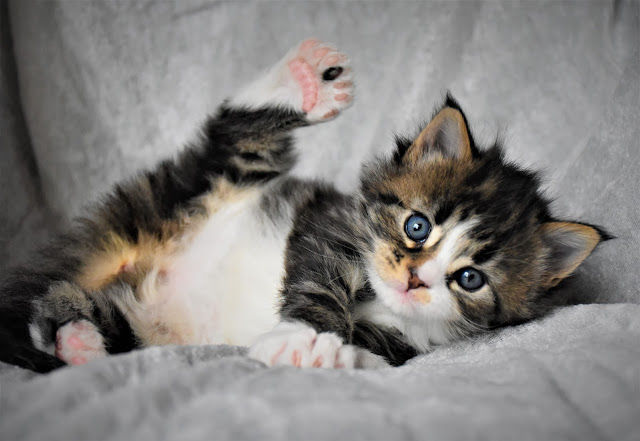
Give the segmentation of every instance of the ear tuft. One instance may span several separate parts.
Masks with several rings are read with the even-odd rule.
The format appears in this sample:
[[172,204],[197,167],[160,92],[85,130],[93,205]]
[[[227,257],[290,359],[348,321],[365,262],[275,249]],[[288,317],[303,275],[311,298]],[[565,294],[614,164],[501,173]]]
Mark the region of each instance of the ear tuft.
[[464,114],[463,110],[458,102],[453,96],[449,90],[446,95],[445,102],[443,106],[444,107],[449,107],[457,110],[461,113]]
[[547,288],[553,287],[572,273],[591,253],[599,242],[613,238],[599,228],[584,224],[569,222],[549,222],[542,225],[541,231],[543,242],[548,249],[547,268],[544,283]]
[[471,159],[474,155],[473,141],[470,135],[466,119],[459,105],[451,95],[447,94],[445,105],[433,118],[429,124],[420,133],[407,150],[403,158],[406,162],[415,164],[423,159],[438,155],[446,158]]

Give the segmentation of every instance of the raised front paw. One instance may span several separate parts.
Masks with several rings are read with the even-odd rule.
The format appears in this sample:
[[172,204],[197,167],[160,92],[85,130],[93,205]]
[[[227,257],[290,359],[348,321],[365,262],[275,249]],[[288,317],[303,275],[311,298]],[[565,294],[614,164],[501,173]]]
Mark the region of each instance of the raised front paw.
[[229,101],[229,105],[253,109],[272,107],[290,109],[305,114],[308,122],[315,123],[332,119],[352,103],[353,93],[352,73],[347,55],[316,39],[309,39],[304,41],[291,51],[273,67],[238,93]]
[[327,120],[336,116],[342,110],[351,104],[353,96],[353,86],[348,57],[330,46],[316,39],[310,39],[302,42],[297,49],[290,54],[287,64],[294,79],[300,87],[302,96],[302,109],[310,121],[316,121]]
[[56,346],[55,355],[68,364],[75,365],[84,364],[91,360],[103,357],[107,355],[104,344],[104,340],[97,327],[87,320],[78,320],[80,321],[71,322],[59,328],[56,335]]
[[300,367],[346,368],[355,368],[356,355],[354,346],[343,345],[342,339],[333,333],[317,333],[312,327],[300,322],[282,322],[273,330],[263,335],[251,346],[248,356],[264,363],[268,366],[285,365]]

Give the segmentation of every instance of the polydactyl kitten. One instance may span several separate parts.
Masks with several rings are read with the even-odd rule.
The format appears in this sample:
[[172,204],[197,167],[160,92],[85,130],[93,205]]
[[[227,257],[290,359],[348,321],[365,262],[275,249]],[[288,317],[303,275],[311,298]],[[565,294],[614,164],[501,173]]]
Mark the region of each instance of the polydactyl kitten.
[[316,40],[304,41],[266,74],[221,106],[216,115],[206,122],[199,140],[185,149],[180,156],[119,185],[68,233],[55,241],[30,267],[15,272],[3,286],[0,297],[0,359],[43,372],[65,364],[80,364],[104,355],[155,344],[251,344],[249,355],[266,363],[324,367],[370,367],[400,364],[431,347],[480,330],[533,318],[549,310],[548,291],[574,271],[606,235],[590,225],[554,220],[534,174],[505,162],[499,145],[483,150],[477,148],[461,108],[450,96],[416,138],[398,138],[393,156],[372,162],[363,169],[359,191],[344,196],[329,185],[299,180],[287,175],[295,160],[289,133],[292,129],[329,120],[350,105],[352,97],[351,70],[345,55]]

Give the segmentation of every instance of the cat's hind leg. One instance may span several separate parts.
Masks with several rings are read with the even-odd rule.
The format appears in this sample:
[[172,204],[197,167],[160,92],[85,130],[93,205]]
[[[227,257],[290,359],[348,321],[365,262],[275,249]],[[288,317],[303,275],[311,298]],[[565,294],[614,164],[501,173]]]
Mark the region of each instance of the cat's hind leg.
[[351,105],[353,97],[352,73],[348,57],[343,53],[316,39],[307,39],[289,52],[286,56],[259,78],[250,84],[229,101],[229,105],[253,109],[276,107],[294,110],[305,114],[307,123],[315,123],[330,120]]
[[115,306],[115,302],[128,291],[125,284],[115,284],[103,290],[87,293],[75,284],[68,282],[56,282],[51,285],[48,292],[43,298],[36,300],[35,313],[29,325],[31,336],[35,346],[42,350],[48,351],[43,337],[55,330],[55,346],[52,352],[58,358],[68,364],[75,365],[84,364],[92,360],[104,357],[111,353],[116,353],[134,349],[137,343],[131,329]]

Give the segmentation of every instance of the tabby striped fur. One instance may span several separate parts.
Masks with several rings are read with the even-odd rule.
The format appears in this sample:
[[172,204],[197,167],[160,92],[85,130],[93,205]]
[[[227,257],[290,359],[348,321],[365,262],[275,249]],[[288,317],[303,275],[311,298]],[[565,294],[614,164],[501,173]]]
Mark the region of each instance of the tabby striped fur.
[[[484,150],[477,147],[460,106],[449,95],[430,123],[414,138],[398,138],[393,155],[365,165],[359,191],[346,196],[327,184],[294,179],[286,174],[296,162],[289,131],[311,123],[300,109],[270,103],[251,106],[225,104],[206,122],[199,140],[186,148],[176,160],[163,161],[155,169],[119,185],[71,230],[5,282],[0,293],[0,360],[44,372],[65,364],[51,354],[58,328],[84,319],[98,326],[110,354],[153,344],[250,343],[251,338],[265,332],[278,321],[302,323],[318,332],[338,336],[342,343],[380,356],[395,366],[435,345],[497,326],[516,323],[539,316],[550,309],[553,288],[573,271],[607,235],[595,226],[554,220],[536,174],[507,162],[498,143]],[[213,266],[234,263],[229,271],[206,267],[213,290],[209,299],[206,286],[191,285],[190,265],[206,260],[210,250]],[[233,284],[221,279],[236,271],[266,310],[256,312],[249,296],[233,307]],[[431,223],[430,235],[420,244],[407,237],[406,219],[417,212]],[[487,283],[473,293],[466,290],[455,280],[460,270],[469,266],[481,271]],[[202,309],[212,314],[200,324],[188,323],[190,314],[172,316],[167,305],[179,312],[180,308]],[[277,286],[261,286],[260,263],[250,259],[256,253],[264,263],[283,267],[267,274]],[[200,290],[186,308],[181,290]],[[264,353],[268,364],[278,355],[252,348],[252,354]],[[280,295],[271,313],[268,307],[272,293]],[[217,300],[215,288],[224,287],[225,300]],[[242,240],[246,224],[252,240]],[[433,280],[423,284],[424,274],[433,274]],[[281,362],[299,365],[294,351],[293,359]]]

